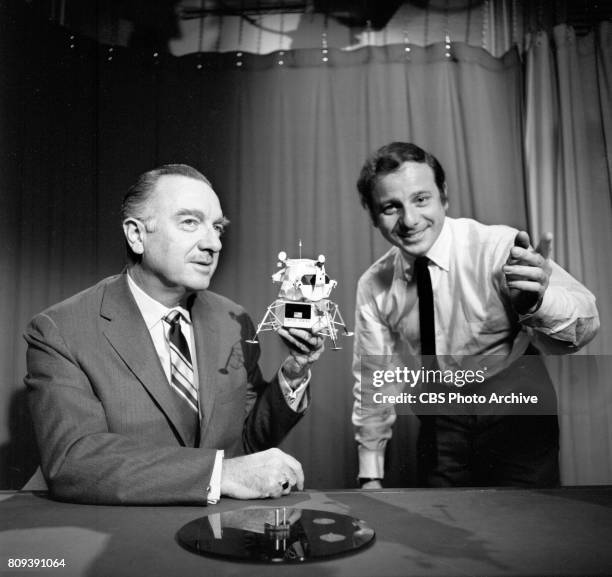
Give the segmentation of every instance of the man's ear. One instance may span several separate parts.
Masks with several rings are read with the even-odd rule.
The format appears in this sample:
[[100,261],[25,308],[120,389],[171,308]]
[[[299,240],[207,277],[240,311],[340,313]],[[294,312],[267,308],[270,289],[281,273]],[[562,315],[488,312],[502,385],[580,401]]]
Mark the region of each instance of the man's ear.
[[443,207],[445,210],[448,210],[448,190],[446,182],[445,182],[443,186],[443,194],[444,198]]
[[143,223],[137,219],[131,217],[123,220],[123,228],[125,237],[128,245],[134,254],[142,255],[144,251],[144,242],[145,227]]
[[371,222],[374,227],[374,228],[378,228],[378,212],[377,207],[373,205],[369,205],[368,208],[368,212],[370,219]]

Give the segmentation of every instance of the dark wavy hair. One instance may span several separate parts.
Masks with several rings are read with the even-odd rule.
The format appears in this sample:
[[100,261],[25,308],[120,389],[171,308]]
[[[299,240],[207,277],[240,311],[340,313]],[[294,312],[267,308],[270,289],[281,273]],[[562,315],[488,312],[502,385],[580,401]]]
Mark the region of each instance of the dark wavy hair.
[[398,170],[406,162],[415,162],[427,164],[433,170],[435,183],[440,193],[441,200],[444,204],[447,200],[445,185],[445,172],[438,160],[434,156],[413,143],[399,142],[393,142],[383,146],[370,155],[363,165],[357,183],[357,188],[362,206],[368,210],[373,222],[376,223],[376,208],[373,194],[378,181],[383,177]]

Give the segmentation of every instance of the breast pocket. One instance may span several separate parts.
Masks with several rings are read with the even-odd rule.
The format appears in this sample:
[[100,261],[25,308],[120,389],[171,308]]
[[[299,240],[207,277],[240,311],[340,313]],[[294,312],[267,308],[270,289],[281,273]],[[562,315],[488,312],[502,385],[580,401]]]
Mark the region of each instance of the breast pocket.
[[245,382],[241,383],[231,382],[225,383],[217,389],[217,396],[216,401],[218,404],[239,403],[244,403],[246,396],[246,386]]
[[216,375],[215,384],[216,402],[223,404],[241,400],[246,396],[246,385],[247,379],[241,342],[236,342],[228,354],[223,356],[223,363]]
[[234,402],[244,401],[246,394],[247,373],[243,363],[230,363],[221,368],[216,376],[215,383],[216,402],[222,404]]

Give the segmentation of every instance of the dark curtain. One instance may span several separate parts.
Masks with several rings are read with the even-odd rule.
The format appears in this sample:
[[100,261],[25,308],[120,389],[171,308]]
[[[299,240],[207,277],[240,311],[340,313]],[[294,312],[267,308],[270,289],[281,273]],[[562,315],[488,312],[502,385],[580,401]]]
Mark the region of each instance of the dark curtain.
[[[262,56],[228,54],[194,55],[179,58],[101,46],[62,29],[20,18],[20,14],[2,14],[2,110],[1,243],[2,299],[0,425],[2,487],[20,487],[37,464],[24,402],[25,347],[21,334],[31,315],[123,268],[123,243],[118,210],[123,193],[139,173],[167,161],[193,164],[210,178],[232,223],[224,242],[221,265],[211,288],[245,305],[257,323],[278,292],[270,279],[280,249],[296,257],[300,238],[304,257],[326,254],[328,274],[340,283],[332,295],[350,328],[353,324],[354,294],[358,277],[386,248],[359,205],[354,184],[365,156],[379,145],[397,139],[413,141],[435,153],[447,170],[451,214],[522,227],[527,225],[522,151],[522,71],[517,52],[498,59],[480,49],[456,43],[447,57],[444,45],[372,48],[352,52],[330,51],[326,63],[317,49]],[[328,351],[315,368],[312,383],[312,406],[282,447],[303,462],[309,488],[354,487],[357,457],[350,420],[352,404],[351,339],[343,338],[341,352]],[[387,478],[390,485],[413,479],[414,420],[402,418],[387,461],[395,471]],[[285,355],[276,334],[263,334],[263,371],[270,376]]]

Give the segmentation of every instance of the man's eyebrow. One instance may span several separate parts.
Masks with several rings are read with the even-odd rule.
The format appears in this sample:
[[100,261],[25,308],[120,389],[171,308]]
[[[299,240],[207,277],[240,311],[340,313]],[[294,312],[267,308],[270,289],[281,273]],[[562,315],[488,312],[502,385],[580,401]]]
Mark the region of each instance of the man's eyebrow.
[[175,214],[176,217],[187,216],[194,216],[200,219],[200,220],[204,220],[205,218],[205,214],[200,210],[196,209],[182,208],[184,209],[179,209]]
[[[178,210],[175,214],[176,217],[179,218],[183,216],[193,216],[197,218],[203,222],[206,218],[205,213],[198,209],[183,208]],[[220,225],[226,227],[230,224],[230,220],[225,217],[226,216],[222,216],[214,221],[214,224]]]
[[411,194],[411,198],[415,198],[414,197],[426,194],[432,194],[434,193],[430,190],[425,189],[425,190],[416,191]]

